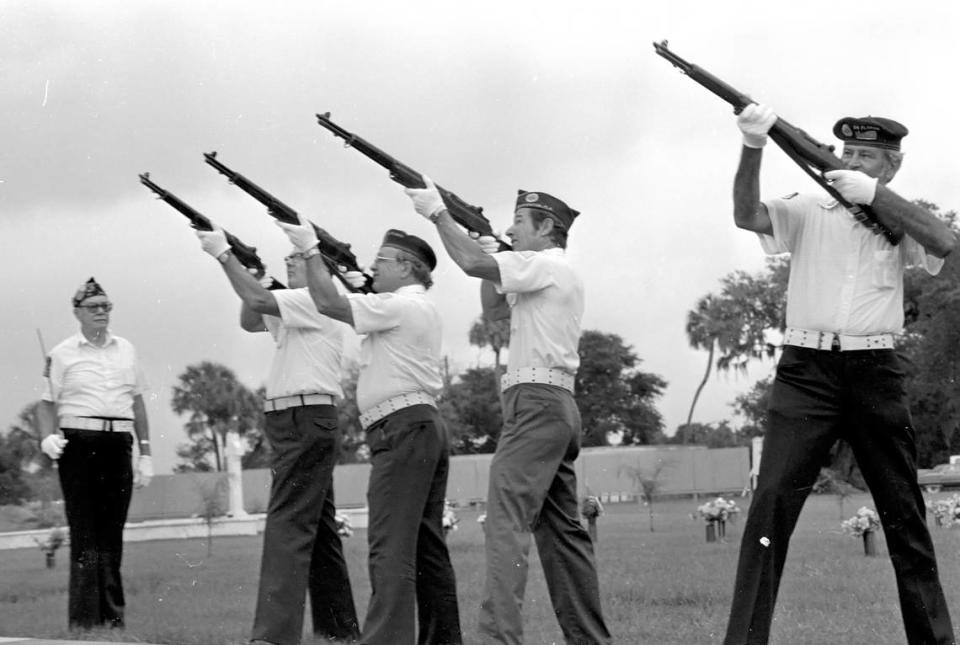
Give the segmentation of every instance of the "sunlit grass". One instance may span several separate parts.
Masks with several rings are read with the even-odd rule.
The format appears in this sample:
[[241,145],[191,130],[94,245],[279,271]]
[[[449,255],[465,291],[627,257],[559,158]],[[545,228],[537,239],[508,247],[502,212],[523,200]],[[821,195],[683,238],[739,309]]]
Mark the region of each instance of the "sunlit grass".
[[[126,631],[77,634],[66,631],[66,551],[59,552],[57,568],[46,570],[40,550],[0,551],[0,635],[202,645],[240,645],[247,642],[254,604],[259,561],[260,537],[215,538],[211,558],[203,540],[164,541],[127,544],[124,571],[128,610]],[[649,532],[646,509],[632,504],[609,505],[599,520],[598,562],[604,612],[617,643],[654,643],[661,645],[720,643],[726,623],[740,534],[740,522],[728,526],[727,543],[706,543],[703,522],[690,517],[697,504],[688,498],[655,504],[655,532]],[[864,557],[861,543],[840,533],[839,520],[872,503],[866,495],[847,499],[842,516],[834,497],[812,497],[802,516],[789,555],[771,642],[775,645],[840,643],[900,644],[905,641],[896,597],[895,582],[881,535],[878,546],[881,557]],[[476,625],[483,580],[482,534],[474,511],[460,511],[460,528],[447,539],[456,572],[466,644],[478,644]],[[527,644],[563,643],[532,547],[533,560],[524,610]],[[960,617],[960,530],[933,528],[944,586],[954,617]],[[369,594],[366,567],[366,534],[359,529],[345,543],[358,611],[363,616]],[[325,642],[311,638],[307,622],[304,644],[315,645]]]

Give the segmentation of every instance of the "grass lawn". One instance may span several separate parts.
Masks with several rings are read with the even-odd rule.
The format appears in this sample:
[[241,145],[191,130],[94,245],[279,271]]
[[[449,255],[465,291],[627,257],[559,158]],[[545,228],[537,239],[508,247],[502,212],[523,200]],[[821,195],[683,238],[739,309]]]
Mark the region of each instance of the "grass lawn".
[[[56,569],[46,570],[40,550],[0,551],[0,636],[24,636],[201,645],[242,645],[248,638],[255,598],[261,541],[259,537],[215,538],[209,558],[204,540],[141,542],[126,545],[124,567],[128,629],[124,632],[69,633],[66,629],[67,552],[60,551]],[[598,561],[604,612],[617,644],[686,645],[721,642],[725,628],[742,523],[728,524],[726,543],[706,543],[703,523],[690,517],[697,504],[691,499],[665,501],[654,506],[654,532],[649,531],[648,509],[631,504],[609,505],[599,520]],[[792,542],[774,624],[772,644],[783,645],[850,643],[878,645],[905,643],[892,570],[881,534],[878,541],[880,557],[864,557],[862,543],[840,533],[839,523],[862,505],[874,506],[867,494],[846,499],[842,513],[835,497],[810,497]],[[482,535],[476,512],[460,511],[460,526],[448,539],[457,580],[466,644],[479,644],[475,623],[483,584]],[[527,644],[564,643],[551,608],[534,546],[524,611]],[[932,528],[945,590],[955,623],[960,619],[960,530]],[[345,543],[358,611],[363,616],[369,595],[366,567],[366,533],[359,529]],[[303,641],[308,645],[323,644],[308,634]]]

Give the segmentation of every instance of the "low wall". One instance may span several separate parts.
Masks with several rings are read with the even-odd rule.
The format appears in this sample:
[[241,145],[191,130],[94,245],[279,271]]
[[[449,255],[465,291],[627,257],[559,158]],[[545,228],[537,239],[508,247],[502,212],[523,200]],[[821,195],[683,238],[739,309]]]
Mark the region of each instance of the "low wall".
[[[750,488],[750,450],[744,447],[717,449],[694,446],[654,446],[584,449],[577,461],[579,495],[596,495],[604,501],[624,501],[637,497],[639,478],[650,478],[659,467],[658,490],[663,495],[693,495],[740,491]],[[158,519],[187,518],[203,515],[207,505],[212,499],[224,512],[227,508],[227,473],[191,473],[156,476],[149,486],[134,492],[129,515],[130,522]],[[460,503],[483,502],[486,496],[491,455],[457,455],[451,458],[447,498]],[[335,467],[334,485],[337,507],[344,508],[365,506],[370,464],[352,464]],[[243,470],[242,479],[245,512],[252,514],[264,513],[267,509],[271,476],[269,469]]]

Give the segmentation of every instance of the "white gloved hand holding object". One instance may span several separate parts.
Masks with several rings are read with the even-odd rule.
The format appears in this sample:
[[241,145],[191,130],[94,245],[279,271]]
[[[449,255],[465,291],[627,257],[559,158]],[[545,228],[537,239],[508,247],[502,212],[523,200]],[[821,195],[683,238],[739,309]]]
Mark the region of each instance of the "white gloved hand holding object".
[[475,232],[470,232],[469,236],[479,244],[484,253],[489,254],[494,254],[500,251],[500,244],[496,236],[481,235]]
[[316,232],[312,224],[308,222],[302,222],[298,224],[292,224],[280,221],[275,222],[286,234],[295,248],[303,254],[319,244]]
[[55,433],[47,436],[40,443],[41,450],[49,457],[53,460],[59,459],[62,454],[64,449],[68,442],[68,440],[60,434]]
[[197,230],[196,235],[200,240],[202,249],[212,257],[217,258],[230,249],[230,247],[223,229],[217,227],[210,231]]
[[134,469],[134,486],[140,488],[148,486],[154,475],[152,459],[151,455],[140,455]]
[[341,270],[341,274],[343,277],[345,282],[355,289],[359,289],[367,283],[367,276],[361,271],[345,271]]
[[860,171],[840,169],[825,172],[823,176],[830,182],[833,188],[839,192],[844,199],[851,203],[866,205],[871,205],[875,198],[878,180]]
[[776,121],[777,116],[770,107],[760,104],[750,104],[743,109],[737,117],[737,124],[743,135],[743,145],[752,148],[761,148],[766,144],[769,131]]
[[403,190],[412,200],[416,212],[431,221],[435,221],[440,212],[446,208],[441,196],[439,192],[430,178],[424,175],[423,180],[425,184],[425,188],[421,189],[409,188]]

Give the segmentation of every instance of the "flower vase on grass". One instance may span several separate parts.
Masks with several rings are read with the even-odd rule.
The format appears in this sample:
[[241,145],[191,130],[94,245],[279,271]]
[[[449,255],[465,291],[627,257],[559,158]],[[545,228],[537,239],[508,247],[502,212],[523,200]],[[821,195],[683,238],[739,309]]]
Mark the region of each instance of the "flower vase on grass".
[[867,556],[873,556],[877,554],[876,538],[876,533],[881,527],[877,513],[868,507],[861,507],[853,517],[842,522],[841,525],[843,532],[852,537],[858,537],[862,538],[864,546],[864,554]]
[[596,544],[598,540],[597,529],[597,519],[603,512],[603,507],[598,497],[594,496],[587,496],[583,501],[581,510],[583,517],[587,519],[588,525],[588,532],[593,543]]
[[706,522],[705,534],[707,542],[725,541],[726,520],[730,520],[741,511],[734,501],[719,497],[698,507],[697,512]]
[[64,544],[66,535],[64,529],[56,527],[51,530],[46,539],[42,541],[33,538],[45,556],[45,563],[47,568],[55,568],[55,560],[56,551]]

